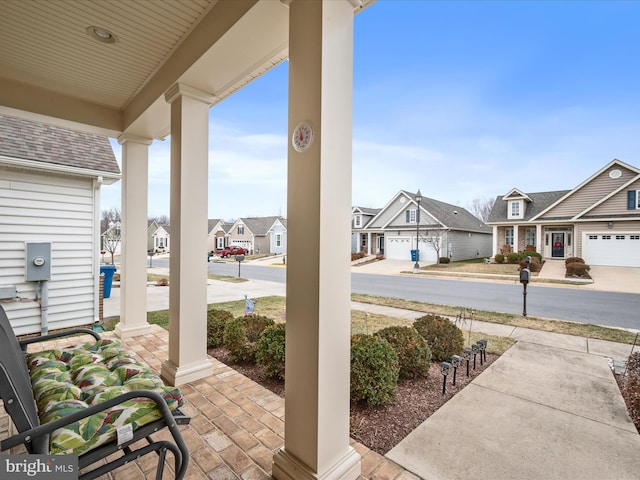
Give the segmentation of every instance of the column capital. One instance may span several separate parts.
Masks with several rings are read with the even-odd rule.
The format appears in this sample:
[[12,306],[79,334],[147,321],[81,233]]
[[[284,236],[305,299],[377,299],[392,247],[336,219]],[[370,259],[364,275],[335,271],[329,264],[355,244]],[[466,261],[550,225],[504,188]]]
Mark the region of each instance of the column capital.
[[118,144],[122,145],[128,142],[137,143],[147,145],[153,144],[153,139],[126,133],[124,133],[117,137]]
[[216,96],[187,85],[179,83],[176,83],[165,92],[165,101],[171,104],[179,97],[183,96],[197,100],[210,106],[214,104],[218,100]]

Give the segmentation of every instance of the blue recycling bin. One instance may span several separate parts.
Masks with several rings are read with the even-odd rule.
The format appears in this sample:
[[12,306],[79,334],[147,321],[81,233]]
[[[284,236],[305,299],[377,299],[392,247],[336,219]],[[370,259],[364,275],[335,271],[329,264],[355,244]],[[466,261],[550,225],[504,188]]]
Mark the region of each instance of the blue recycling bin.
[[104,278],[103,297],[106,298],[110,298],[110,296],[114,274],[117,268],[113,265],[100,265],[100,274],[104,274]]
[[417,250],[411,250],[411,261],[415,262],[418,261],[419,261],[419,251]]

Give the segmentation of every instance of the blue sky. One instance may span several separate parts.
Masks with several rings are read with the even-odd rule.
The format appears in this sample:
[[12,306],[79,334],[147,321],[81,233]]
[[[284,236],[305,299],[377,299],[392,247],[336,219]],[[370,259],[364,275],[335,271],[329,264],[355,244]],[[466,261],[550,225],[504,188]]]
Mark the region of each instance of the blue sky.
[[[526,192],[572,189],[615,157],[640,168],[640,1],[424,1],[380,0],[355,17],[354,62],[353,205],[382,208],[398,190],[421,191],[423,195],[467,208],[474,199],[489,199],[506,193],[514,186]],[[251,216],[286,215],[287,115],[287,62],[279,66],[210,110],[209,217],[228,219]],[[149,216],[169,215],[169,140],[152,144],[150,154]],[[102,209],[120,205],[120,184],[103,188]],[[113,142],[115,154],[120,160],[120,146]]]

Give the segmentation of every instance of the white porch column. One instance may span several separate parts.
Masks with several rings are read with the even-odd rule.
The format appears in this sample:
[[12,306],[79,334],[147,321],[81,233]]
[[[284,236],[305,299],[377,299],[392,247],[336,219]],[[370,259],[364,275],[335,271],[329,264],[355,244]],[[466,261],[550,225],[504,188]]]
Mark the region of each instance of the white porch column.
[[372,239],[372,235],[369,231],[367,234],[367,254],[370,255],[372,254],[372,247],[371,243]]
[[517,252],[519,251],[518,247],[519,243],[519,227],[517,224],[513,226],[513,231],[514,237],[513,242],[514,240],[513,248],[513,252]]
[[360,475],[360,457],[349,444],[350,348],[350,267],[349,263],[351,224],[353,41],[353,4],[347,0],[313,1],[296,0],[289,2],[289,140],[299,122],[306,122],[313,128],[313,140],[307,151],[299,152],[288,146],[288,230],[286,356],[285,445],[274,457],[273,477],[280,480],[353,480]]
[[184,85],[176,84],[165,95],[166,101],[171,104],[171,174],[170,185],[171,203],[170,207],[171,237],[169,307],[169,358],[162,364],[161,376],[173,385],[184,384],[212,374],[213,368],[207,357],[206,341],[207,299],[207,263],[204,259],[207,251],[208,203],[208,111],[214,97]]
[[122,146],[122,171],[121,202],[122,206],[121,225],[121,280],[120,321],[116,326],[116,334],[122,338],[145,334],[151,331],[147,319],[147,218],[148,190],[148,152],[152,139],[142,138],[127,134],[123,134],[117,139]]
[[495,225],[491,228],[493,228],[493,237],[492,235],[493,240],[492,253],[492,257],[496,257],[494,256],[499,253],[499,248],[498,231],[498,227],[499,226]]
[[542,225],[537,223],[536,228],[536,251],[542,255],[544,256],[543,246],[542,229]]

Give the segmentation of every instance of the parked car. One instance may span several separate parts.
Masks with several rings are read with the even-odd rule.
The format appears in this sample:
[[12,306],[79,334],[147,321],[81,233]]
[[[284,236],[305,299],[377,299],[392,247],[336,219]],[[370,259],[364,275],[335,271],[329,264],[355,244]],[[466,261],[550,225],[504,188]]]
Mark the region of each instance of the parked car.
[[220,252],[220,256],[223,258],[227,258],[232,256],[233,255],[248,255],[249,253],[248,249],[242,248],[244,247],[234,246],[229,246],[224,249]]

